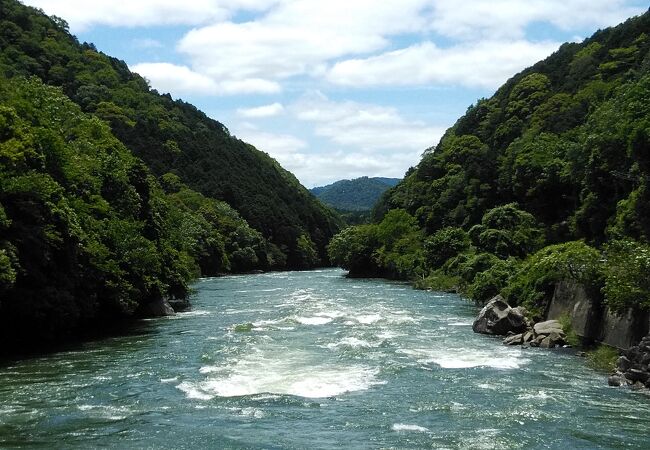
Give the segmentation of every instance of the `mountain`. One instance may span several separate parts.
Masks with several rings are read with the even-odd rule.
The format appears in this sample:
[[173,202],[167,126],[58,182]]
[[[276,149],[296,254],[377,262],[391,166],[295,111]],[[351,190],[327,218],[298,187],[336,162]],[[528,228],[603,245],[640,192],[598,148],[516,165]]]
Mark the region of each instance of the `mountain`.
[[340,219],[302,187],[295,177],[264,153],[230,135],[223,125],[207,117],[193,106],[150,89],[145,80],[129,71],[125,63],[98,52],[91,44],[81,44],[67,32],[66,22],[11,0],[0,0],[0,324],[1,354],[24,350],[29,347],[42,349],[51,343],[109,327],[126,319],[146,315],[165,300],[186,300],[190,293],[190,284],[196,277],[262,269],[307,268],[326,262],[325,245],[340,225]]
[[312,188],[311,192],[324,203],[338,210],[347,211],[370,211],[385,191],[397,184],[401,180],[396,178],[366,177],[362,177],[351,180],[341,180],[326,186]]
[[325,247],[333,234],[339,229],[340,219],[330,210],[322,205],[300,184],[296,178],[265,153],[231,135],[224,125],[211,119],[191,105],[151,89],[145,79],[129,70],[126,63],[97,51],[93,44],[81,43],[69,33],[66,21],[56,17],[48,17],[38,10],[24,6],[15,0],[0,0],[0,70],[7,78],[36,76],[49,85],[61,87],[63,93],[79,106],[82,111],[109,123],[113,134],[134,154],[143,160],[151,172],[159,179],[167,174],[175,175],[190,188],[208,197],[224,201],[237,210],[250,226],[262,233],[285,262],[279,267],[306,268],[327,261]]
[[612,309],[650,307],[650,165],[650,12],[615,27],[599,31],[582,43],[565,43],[551,56],[509,79],[491,98],[478,100],[445,134],[438,145],[427,150],[419,164],[407,172],[405,179],[386,195],[374,211],[374,224],[348,229],[333,239],[330,249],[331,257],[354,275],[378,275],[419,280],[418,284],[439,289],[455,288],[480,303],[500,292],[513,304],[524,304],[533,311],[543,312],[555,282],[566,278],[592,287]]

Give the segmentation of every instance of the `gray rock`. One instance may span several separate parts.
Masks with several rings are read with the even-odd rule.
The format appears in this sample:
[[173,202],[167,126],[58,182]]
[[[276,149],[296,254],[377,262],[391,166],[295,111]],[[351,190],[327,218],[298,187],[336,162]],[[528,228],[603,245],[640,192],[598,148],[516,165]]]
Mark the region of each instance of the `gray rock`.
[[548,336],[553,346],[560,346],[564,344],[565,342],[565,337],[564,333],[551,332]]
[[631,385],[631,389],[633,390],[637,390],[644,389],[644,384],[638,381]]
[[526,343],[527,343],[533,340],[534,339],[534,335],[531,331],[527,331],[524,335],[523,338],[523,342]]
[[625,378],[622,374],[618,373],[611,375],[608,379],[608,385],[610,386],[614,386],[618,387],[623,386],[627,384],[627,382]]
[[504,345],[521,345],[523,342],[523,333],[519,333],[521,334],[512,335],[505,338],[503,342]]
[[650,380],[650,373],[642,370],[632,368],[625,373],[626,378],[633,382],[638,382],[645,383]]
[[631,368],[632,364],[629,359],[625,356],[620,356],[617,361],[617,367],[619,371],[624,372],[628,371]]
[[549,320],[544,322],[540,322],[534,325],[534,332],[539,335],[540,334],[550,335],[552,332],[563,333],[562,327],[557,320]]
[[555,346],[555,345],[551,339],[550,336],[547,336],[543,338],[539,345],[540,348],[548,348],[548,349],[556,347]]
[[171,306],[168,301],[164,299],[161,299],[156,301],[148,303],[144,308],[144,315],[147,317],[157,317],[172,316],[176,314],[174,310]]
[[488,302],[480,312],[473,325],[473,331],[477,333],[496,335],[505,335],[509,332],[518,333],[523,333],[526,329],[525,318],[519,311],[510,307],[501,296],[496,296]]

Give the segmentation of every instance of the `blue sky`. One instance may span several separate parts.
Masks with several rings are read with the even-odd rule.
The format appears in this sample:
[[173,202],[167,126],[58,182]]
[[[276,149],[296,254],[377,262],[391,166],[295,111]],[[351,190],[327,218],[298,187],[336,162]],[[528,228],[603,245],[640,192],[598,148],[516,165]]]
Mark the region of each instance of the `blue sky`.
[[65,19],[81,41],[93,42],[99,50],[126,61],[132,69],[150,80],[152,87],[192,103],[227,126],[232,133],[273,156],[308,188],[362,175],[398,177],[418,162],[422,151],[437,143],[443,132],[478,98],[490,96],[501,84],[518,71],[551,54],[564,41],[580,41],[596,31],[648,10],[648,1],[629,0],[183,0],[94,0],[91,7],[86,0],[23,0],[28,4]]

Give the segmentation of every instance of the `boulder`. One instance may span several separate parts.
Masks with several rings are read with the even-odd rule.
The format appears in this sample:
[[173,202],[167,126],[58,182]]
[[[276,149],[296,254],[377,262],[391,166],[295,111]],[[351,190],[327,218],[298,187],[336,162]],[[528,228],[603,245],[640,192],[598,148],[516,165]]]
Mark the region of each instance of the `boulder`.
[[172,316],[176,314],[174,310],[166,299],[160,299],[155,301],[151,302],[144,306],[143,313],[144,317],[157,317]]
[[617,361],[617,366],[620,371],[624,373],[625,372],[629,370],[632,366],[632,364],[630,360],[625,356],[620,356]]
[[526,324],[525,319],[519,310],[510,307],[500,294],[489,301],[480,312],[473,325],[473,331],[477,333],[496,335],[505,335],[509,332],[518,333],[523,333],[526,329]]
[[523,343],[523,339],[524,333],[519,333],[521,334],[514,334],[509,336],[504,339],[503,344],[506,345],[520,345]]
[[555,346],[555,345],[551,339],[550,336],[547,336],[543,338],[539,344],[539,347],[543,348],[547,348],[547,349],[556,347]]
[[608,385],[618,387],[623,386],[627,384],[626,378],[620,373],[615,373],[608,378]]
[[563,332],[562,333],[558,333],[554,331],[549,334],[548,337],[553,345],[554,346],[560,346],[564,345],[565,341],[565,336]]
[[625,373],[626,378],[633,382],[638,382],[645,383],[650,380],[650,374],[646,371],[641,370],[632,368]]
[[553,332],[559,333],[560,334],[564,334],[561,324],[556,320],[549,320],[542,322],[536,323],[533,328],[535,333],[538,335],[542,334],[549,335]]
[[524,334],[523,338],[523,342],[526,343],[530,342],[534,339],[534,335],[532,331],[528,331]]

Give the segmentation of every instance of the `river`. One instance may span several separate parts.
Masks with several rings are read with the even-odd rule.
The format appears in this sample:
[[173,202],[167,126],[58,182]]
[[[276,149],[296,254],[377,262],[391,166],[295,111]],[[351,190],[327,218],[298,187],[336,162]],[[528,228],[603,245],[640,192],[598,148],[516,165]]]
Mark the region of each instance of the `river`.
[[378,280],[346,279],[342,271],[334,269],[201,279],[196,285],[192,311],[167,318],[143,321],[130,335],[88,343],[75,349],[0,366],[0,447],[83,448],[106,446],[121,448],[488,448],[650,448],[650,398],[645,394],[607,386],[606,375],[594,372],[570,350],[545,350],[502,346],[497,339],[472,333],[471,324],[477,309],[456,295],[416,291],[406,285]]

